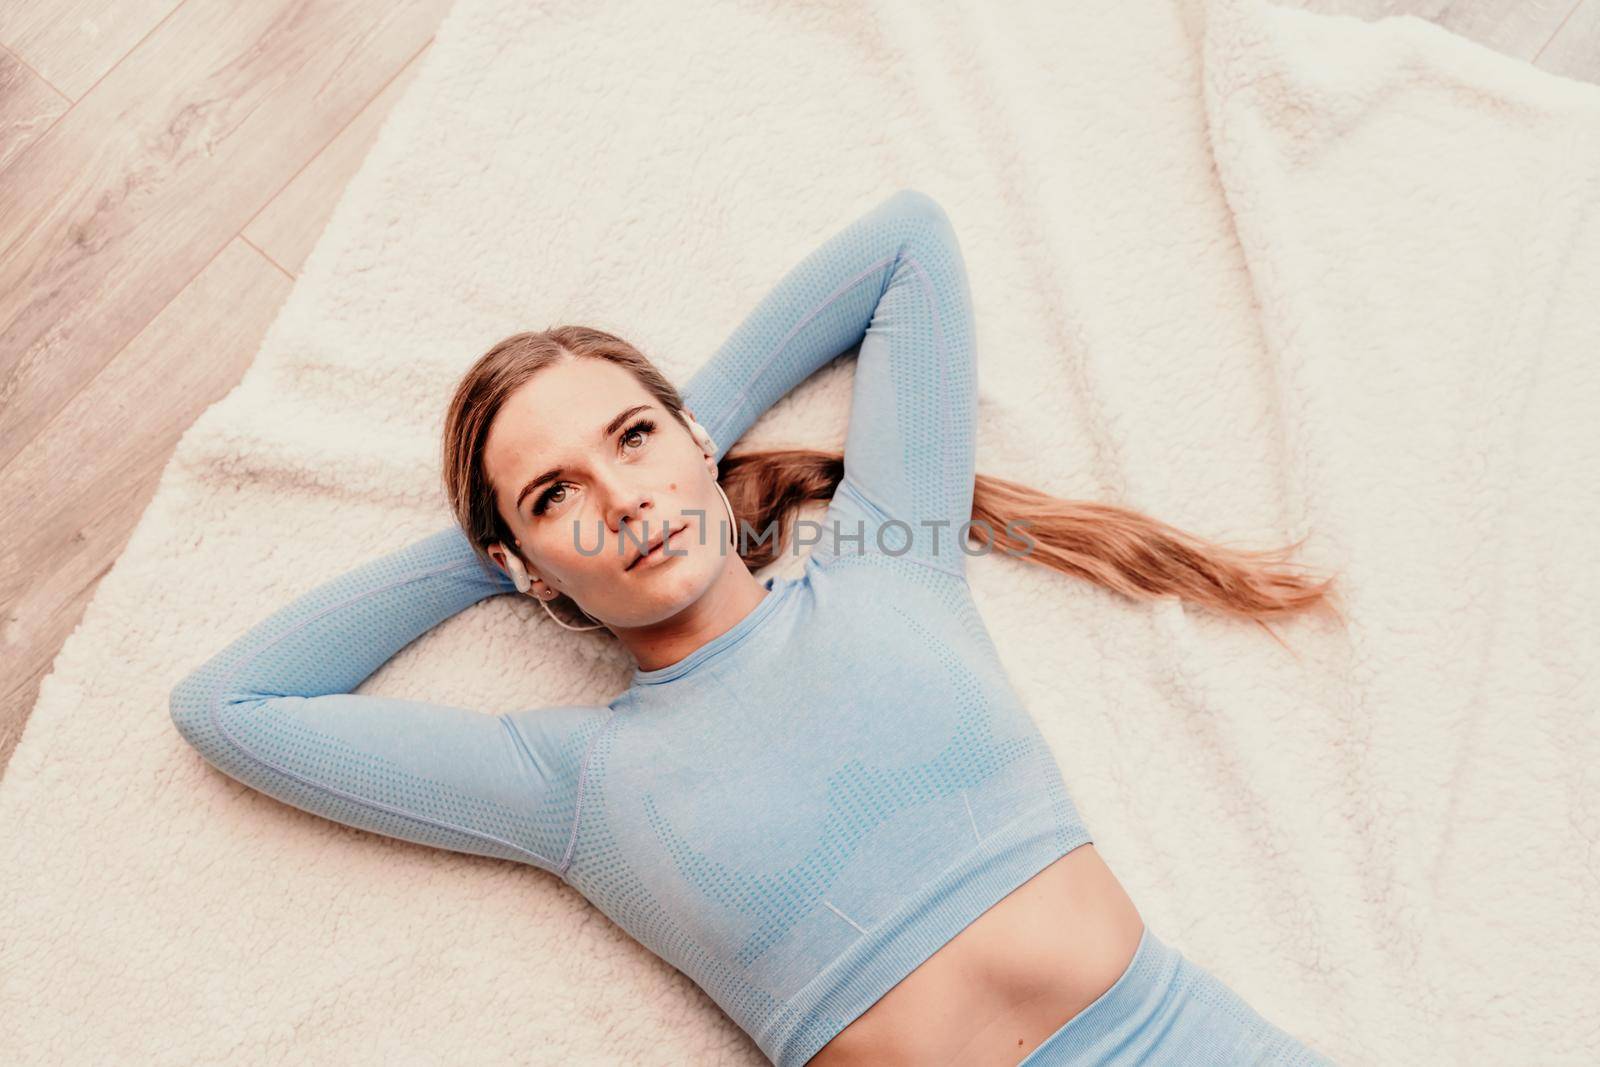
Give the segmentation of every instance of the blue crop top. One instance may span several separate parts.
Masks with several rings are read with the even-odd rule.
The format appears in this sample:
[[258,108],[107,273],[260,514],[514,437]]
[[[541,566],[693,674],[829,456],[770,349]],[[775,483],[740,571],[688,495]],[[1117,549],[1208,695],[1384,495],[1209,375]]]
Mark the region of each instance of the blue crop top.
[[834,234],[787,273],[680,393],[724,453],[778,398],[859,342],[842,480],[800,576],[766,578],[767,593],[743,619],[678,662],[632,675],[628,688],[602,706],[569,705],[496,713],[352,692],[407,643],[483,598],[515,591],[509,577],[481,563],[455,525],[338,576],[270,615],[177,684],[170,709],[180,734],[220,771],[281,801],[345,824],[427,845],[535,865],[561,877],[639,942],[694,980],[779,1067],[798,1067],[955,935],[1052,861],[1090,840],[1049,748],[1007,677],[965,581],[963,524],[971,518],[976,400],[974,321],[960,250],[947,214],[926,194],[904,188]]

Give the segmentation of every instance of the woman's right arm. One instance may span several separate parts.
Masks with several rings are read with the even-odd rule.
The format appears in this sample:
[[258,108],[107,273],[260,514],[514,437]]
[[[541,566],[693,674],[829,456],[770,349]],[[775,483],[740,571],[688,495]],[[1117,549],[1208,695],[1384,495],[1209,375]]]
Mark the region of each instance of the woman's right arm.
[[171,715],[180,733],[210,764],[244,784],[303,810],[352,826],[434,847],[528,863],[565,877],[576,813],[576,782],[587,742],[608,714],[604,707],[566,706],[492,714],[459,707],[352,693],[359,684],[416,637],[481,599],[515,589],[509,578],[479,561],[461,530],[454,525],[326,582],[268,616],[182,680],[171,693]]

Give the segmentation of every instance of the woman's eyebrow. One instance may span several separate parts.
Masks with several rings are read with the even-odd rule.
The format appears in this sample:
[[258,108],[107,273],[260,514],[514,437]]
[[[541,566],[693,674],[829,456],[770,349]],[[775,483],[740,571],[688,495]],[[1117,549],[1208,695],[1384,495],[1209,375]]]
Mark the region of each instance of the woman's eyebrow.
[[[514,509],[519,511],[526,496],[542,484],[560,477],[565,469],[557,467],[549,470],[528,481],[519,492],[514,503]],[[636,413],[650,408],[650,404],[639,404],[626,409],[615,415],[597,435],[600,440],[608,439],[626,420]]]

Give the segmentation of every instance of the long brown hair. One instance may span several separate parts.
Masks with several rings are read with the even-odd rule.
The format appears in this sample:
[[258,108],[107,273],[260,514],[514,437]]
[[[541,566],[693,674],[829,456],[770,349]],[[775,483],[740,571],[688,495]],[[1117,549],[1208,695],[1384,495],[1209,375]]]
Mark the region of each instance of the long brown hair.
[[[1078,577],[1134,599],[1174,597],[1264,625],[1265,620],[1323,605],[1340,614],[1330,595],[1333,577],[1313,580],[1283,569],[1280,562],[1305,539],[1277,549],[1252,551],[1211,543],[1136,511],[1114,504],[1058,498],[1011,479],[976,473],[970,531],[978,542],[1014,555],[1016,559]],[[483,463],[484,447],[492,421],[509,396],[547,365],[569,356],[608,360],[629,370],[653,398],[687,429],[678,412],[685,404],[675,387],[640,351],[615,335],[587,326],[563,325],[540,332],[519,332],[497,343],[476,361],[459,382],[450,401],[444,425],[442,473],[446,495],[458,523],[487,567],[495,567],[486,547],[497,540],[520,556],[514,536],[500,515]],[[796,508],[809,501],[829,501],[844,474],[842,455],[804,447],[726,453],[719,465],[719,478],[741,529],[780,531],[780,537],[737,538],[740,556],[753,571],[775,560],[788,540]]]

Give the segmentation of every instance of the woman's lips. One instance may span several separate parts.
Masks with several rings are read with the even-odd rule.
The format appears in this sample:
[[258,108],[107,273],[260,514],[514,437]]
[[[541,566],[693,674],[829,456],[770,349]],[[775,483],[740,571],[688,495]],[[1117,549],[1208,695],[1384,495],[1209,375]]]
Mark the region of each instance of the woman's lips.
[[[670,530],[659,545],[646,554],[639,557],[626,568],[630,572],[661,565],[669,560],[683,557],[683,552],[671,544],[672,538],[682,531],[687,525],[686,523]],[[665,551],[670,547],[672,552]]]

